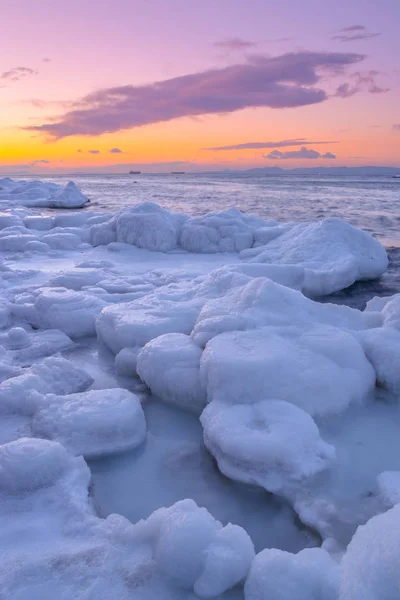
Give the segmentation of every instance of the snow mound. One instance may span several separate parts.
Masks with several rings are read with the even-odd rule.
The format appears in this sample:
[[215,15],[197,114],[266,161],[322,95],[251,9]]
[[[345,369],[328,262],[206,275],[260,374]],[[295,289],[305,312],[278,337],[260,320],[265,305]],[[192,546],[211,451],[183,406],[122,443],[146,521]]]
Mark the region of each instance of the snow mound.
[[387,326],[373,329],[367,331],[359,332],[358,336],[368,359],[374,367],[378,384],[395,394],[400,394],[400,330]]
[[184,222],[180,234],[180,243],[181,247],[191,252],[205,253],[226,252],[239,252],[247,248],[251,248],[254,242],[254,231],[259,228],[265,226],[266,222],[262,219],[246,215],[236,208],[216,213],[210,213],[202,217],[193,217]]
[[81,208],[88,203],[88,198],[81,193],[74,182],[70,181],[63,187],[53,183],[49,183],[36,180],[19,181],[0,179],[0,204],[9,207],[16,206],[37,207],[60,208]]
[[382,316],[379,312],[371,311],[364,312],[344,306],[314,302],[298,292],[264,277],[259,277],[246,281],[244,285],[235,287],[220,296],[205,303],[193,328],[192,337],[197,344],[203,347],[214,336],[227,331],[253,329],[268,326],[286,325],[297,326],[310,326],[316,323],[325,323],[342,329],[361,330],[380,326],[382,322]]
[[320,437],[318,428],[313,420],[307,413],[293,405],[279,400],[268,400],[251,404],[226,405],[214,401],[206,407],[200,418],[204,431],[204,441],[206,446],[216,459],[220,469],[224,474],[232,479],[251,484],[257,484],[271,492],[288,496],[288,491],[301,485],[309,479],[330,466],[335,457],[335,451],[333,447],[325,443]]
[[58,441],[74,455],[83,455],[88,458],[103,456],[120,452],[137,447],[144,441],[146,433],[146,425],[143,411],[138,398],[128,390],[120,389],[111,389],[107,390],[96,390],[65,396],[46,396],[45,401],[46,405],[36,413],[31,423],[32,433],[36,436]]
[[400,591],[400,571],[398,567],[398,558],[400,547],[400,505],[396,506],[390,510],[369,520],[365,525],[359,527],[348,547],[341,564],[341,579],[340,600],[393,600],[399,597]]
[[70,349],[75,345],[70,338],[62,332],[58,330],[36,331],[28,332],[24,329],[20,327],[14,327],[5,334],[0,334],[0,344],[7,350],[8,356],[12,359],[14,363],[24,367],[32,365],[37,359],[52,355],[58,352]]
[[160,336],[147,343],[138,355],[137,360],[137,373],[150,389],[154,395],[158,396],[161,400],[187,410],[200,413],[206,403],[206,395],[200,383],[199,371],[202,351],[188,336],[178,333],[173,333]]
[[14,304],[12,308],[15,315],[22,317],[31,325],[45,329],[58,329],[73,338],[95,335],[95,319],[105,305],[104,301],[91,295],[81,292],[77,292],[61,287],[56,288],[39,288],[35,293],[36,298],[33,299],[33,303],[22,303]]
[[382,314],[384,324],[400,331],[400,294],[396,294],[388,297],[375,297],[367,303],[366,311],[374,311],[381,312]]
[[375,372],[366,357],[360,344],[350,333],[327,325],[316,325],[308,327],[295,327],[265,328],[257,330],[228,332],[213,338],[207,345],[201,359],[201,379],[207,391],[207,401],[222,401],[228,404],[250,404],[270,399],[281,399],[298,406],[313,416],[324,416],[344,412],[351,403],[360,404],[375,386]]
[[339,567],[332,559],[327,552],[319,548],[303,549],[297,555],[275,549],[265,549],[255,557],[245,587],[245,600],[338,600],[339,588]]
[[65,470],[68,463],[67,451],[59,444],[53,444],[46,440],[23,438],[16,441],[0,446],[0,494],[13,495],[31,492],[54,483]]
[[385,471],[378,476],[377,479],[378,488],[380,497],[383,501],[387,507],[392,507],[400,503],[400,471]]
[[50,394],[65,395],[84,391],[92,384],[93,380],[86,372],[76,367],[67,359],[50,357],[46,359],[41,363],[24,370],[20,375],[7,380],[0,384],[0,413],[14,413],[31,416],[35,413],[42,400],[42,394]]
[[148,524],[158,530],[155,548],[155,559],[161,571],[173,579],[180,588],[191,589],[201,598],[213,598],[224,592],[245,578],[254,557],[254,547],[247,533],[240,527],[230,524],[223,528],[204,508],[200,508],[191,500],[183,500],[167,509],[161,508],[149,517]]
[[317,296],[329,294],[349,286],[358,280],[365,280],[377,278],[386,270],[388,263],[387,255],[383,245],[369,234],[337,218],[331,218],[312,223],[302,223],[293,227],[266,245],[242,253],[242,258],[249,258],[256,262],[266,262],[276,264],[302,265],[305,270],[304,292],[308,295]]

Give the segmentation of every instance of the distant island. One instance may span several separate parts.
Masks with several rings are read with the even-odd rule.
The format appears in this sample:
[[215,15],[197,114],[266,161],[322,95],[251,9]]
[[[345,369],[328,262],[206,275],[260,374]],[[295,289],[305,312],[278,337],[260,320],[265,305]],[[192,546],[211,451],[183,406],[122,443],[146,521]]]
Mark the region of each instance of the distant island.
[[185,174],[185,171],[171,171],[171,174],[177,175],[181,175]]
[[132,170],[128,172],[130,173],[128,174],[132,175],[141,174],[141,171],[134,171]]

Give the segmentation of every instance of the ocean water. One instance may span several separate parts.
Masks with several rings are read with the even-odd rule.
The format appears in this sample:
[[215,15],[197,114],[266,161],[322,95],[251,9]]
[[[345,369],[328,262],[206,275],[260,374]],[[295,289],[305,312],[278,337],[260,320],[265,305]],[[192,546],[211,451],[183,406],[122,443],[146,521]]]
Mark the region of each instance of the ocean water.
[[304,221],[336,216],[346,219],[350,223],[374,234],[388,247],[395,246],[400,247],[400,180],[387,177],[277,176],[265,176],[235,173],[231,174],[201,174],[169,175],[155,174],[125,175],[79,175],[61,176],[43,179],[61,183],[71,178],[91,200],[91,210],[98,211],[109,210],[113,211],[141,202],[155,202],[169,209],[195,215],[227,209],[234,206],[245,212],[267,218],[285,221]]

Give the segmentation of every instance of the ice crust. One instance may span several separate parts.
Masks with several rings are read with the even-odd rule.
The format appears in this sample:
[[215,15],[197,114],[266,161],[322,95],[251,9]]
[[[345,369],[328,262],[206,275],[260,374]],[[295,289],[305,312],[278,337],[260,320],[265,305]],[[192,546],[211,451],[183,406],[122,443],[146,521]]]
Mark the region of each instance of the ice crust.
[[[235,209],[194,217],[171,212],[153,203],[140,204],[111,215],[84,210],[42,214],[29,207],[82,208],[88,202],[71,181],[63,188],[49,182],[0,180],[0,408],[0,547],[4,558],[0,566],[0,597],[9,600],[108,600],[112,597],[143,600],[194,600],[201,597],[228,600],[393,600],[400,596],[397,557],[399,546],[400,467],[398,438],[400,379],[400,294],[371,300],[364,311],[316,301],[317,297],[345,288],[354,282],[379,277],[387,267],[386,252],[376,239],[339,219],[325,219],[315,223],[285,224],[249,216]],[[289,520],[293,509],[299,518],[304,542],[298,553],[261,545],[262,532],[273,525],[259,516],[260,536],[254,535],[258,501],[264,510],[271,498],[282,509],[278,521],[282,538],[299,525]],[[254,507],[255,516],[238,519],[241,491],[246,490],[246,506]],[[145,518],[134,523],[114,511],[138,515],[148,501],[149,489],[153,495]],[[254,542],[242,526],[246,519],[259,547],[255,555]],[[155,421],[152,405],[162,407],[161,417]],[[95,488],[105,470],[101,494]],[[97,498],[107,499],[104,512]],[[297,544],[278,542],[282,549]]]

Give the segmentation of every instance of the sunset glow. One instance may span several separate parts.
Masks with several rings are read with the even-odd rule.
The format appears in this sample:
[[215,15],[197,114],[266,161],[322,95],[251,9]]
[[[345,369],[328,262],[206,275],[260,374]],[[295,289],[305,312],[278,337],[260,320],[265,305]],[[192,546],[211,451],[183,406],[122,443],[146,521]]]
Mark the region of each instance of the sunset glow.
[[[6,7],[3,1],[0,12],[3,25],[0,46],[0,167],[1,173],[93,171],[125,172],[134,165],[148,171],[167,171],[177,162],[189,171],[266,166],[292,168],[296,166],[375,165],[400,166],[400,113],[399,109],[400,71],[397,66],[400,7],[397,0],[386,0],[384,8],[372,1],[367,6],[360,0],[350,3],[341,0],[331,5],[312,0],[306,3],[284,0],[278,4],[264,0],[209,0],[195,4],[181,0],[161,1],[116,0],[111,7],[108,1],[72,0],[67,7],[62,1],[38,0],[33,10],[31,0],[16,0]],[[249,147],[225,150],[215,148],[242,145]]]

